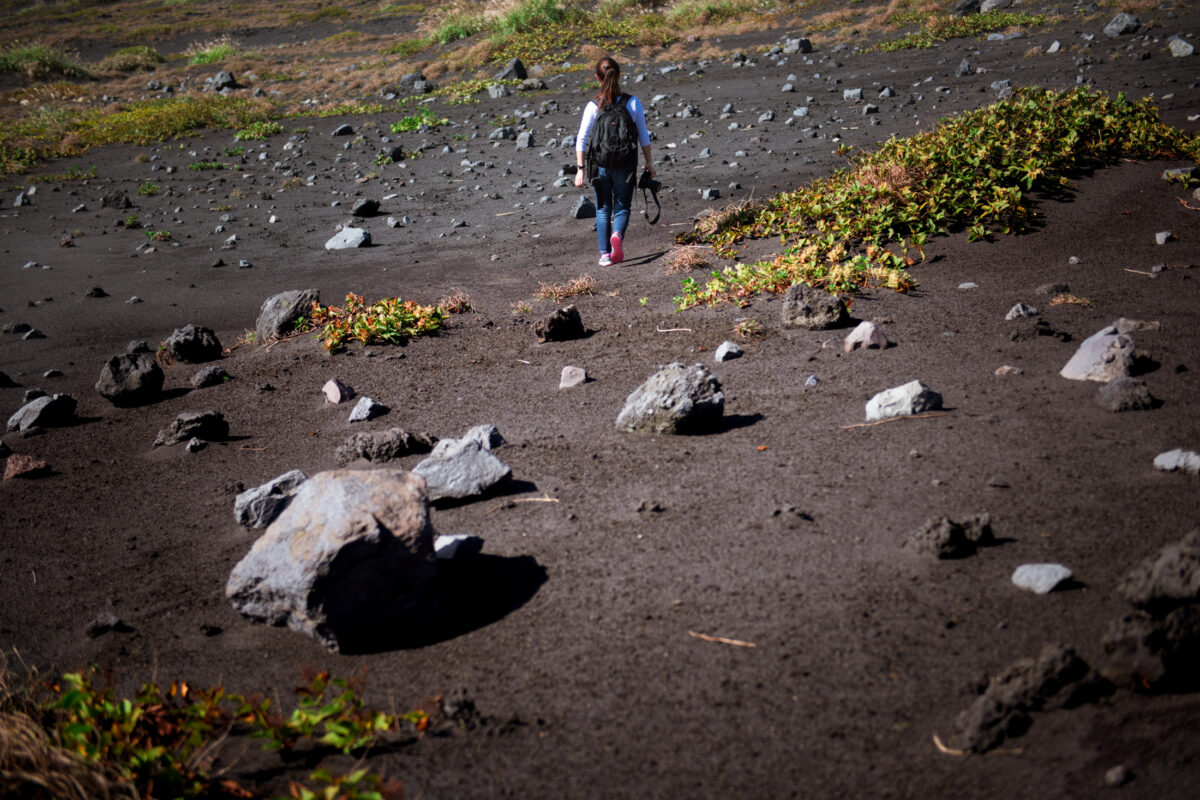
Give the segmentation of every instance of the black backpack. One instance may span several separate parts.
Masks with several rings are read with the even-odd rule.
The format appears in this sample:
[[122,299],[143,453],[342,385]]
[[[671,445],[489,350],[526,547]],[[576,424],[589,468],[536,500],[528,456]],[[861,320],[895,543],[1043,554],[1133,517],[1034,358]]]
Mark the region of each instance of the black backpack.
[[633,170],[637,167],[638,132],[632,116],[626,106],[629,96],[621,93],[614,103],[600,107],[589,137],[586,154],[589,179],[594,178],[599,167]]

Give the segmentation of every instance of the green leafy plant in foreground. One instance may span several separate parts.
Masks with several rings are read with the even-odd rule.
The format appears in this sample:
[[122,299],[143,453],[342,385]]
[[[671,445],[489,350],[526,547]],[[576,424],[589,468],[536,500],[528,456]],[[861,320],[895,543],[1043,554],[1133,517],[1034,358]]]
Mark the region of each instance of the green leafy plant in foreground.
[[415,114],[404,117],[390,126],[390,133],[414,132],[423,126],[434,128],[448,123],[447,119],[437,117],[431,109],[427,108],[422,108]]
[[161,186],[148,181],[139,185],[137,191],[137,195],[148,197],[154,196],[161,192]]
[[[173,682],[166,691],[153,683],[145,684],[133,698],[118,698],[113,688],[96,686],[94,671],[65,674],[60,682],[49,687],[53,697],[42,706],[42,721],[51,735],[51,744],[99,767],[116,782],[133,787],[142,798],[263,798],[263,793],[209,773],[222,745],[231,737],[246,735],[264,740],[265,749],[291,751],[305,742],[347,754],[363,753],[381,737],[403,726],[411,739],[424,731],[430,719],[422,710],[396,717],[366,707],[354,682],[321,672],[297,690],[301,703],[287,719],[271,712],[270,700],[228,693],[221,687],[193,691],[186,683]],[[339,776],[319,768],[309,778],[317,790],[291,781],[292,798],[344,798],[348,800],[378,800],[399,796],[403,788],[361,768]]]
[[725,301],[742,302],[761,291],[780,292],[799,281],[840,292],[871,284],[904,290],[914,285],[905,268],[923,256],[923,246],[930,236],[965,228],[971,241],[1026,229],[1030,220],[1029,195],[1035,191],[1062,189],[1071,174],[1112,163],[1120,158],[1188,158],[1200,162],[1200,138],[1162,124],[1153,105],[1080,89],[1062,92],[1023,87],[1013,97],[942,122],[932,131],[910,137],[890,139],[874,152],[854,155],[848,168],[760,204],[744,203],[700,219],[692,230],[676,237],[680,243],[708,242],[720,255],[733,256],[735,244],[743,239],[779,236],[787,248],[773,260],[739,265],[714,273],[705,284],[685,278],[681,295],[675,298],[679,309]]
[[283,132],[285,128],[279,123],[272,120],[266,120],[252,123],[243,129],[237,131],[234,137],[236,141],[259,140],[263,140],[269,137]]
[[320,326],[322,344],[327,350],[336,351],[348,341],[357,341],[363,345],[379,342],[397,344],[413,337],[434,333],[441,326],[444,316],[443,310],[434,306],[422,306],[413,301],[403,301],[399,297],[382,299],[369,306],[362,296],[348,293],[343,307],[323,306],[315,302],[309,322],[312,327]]

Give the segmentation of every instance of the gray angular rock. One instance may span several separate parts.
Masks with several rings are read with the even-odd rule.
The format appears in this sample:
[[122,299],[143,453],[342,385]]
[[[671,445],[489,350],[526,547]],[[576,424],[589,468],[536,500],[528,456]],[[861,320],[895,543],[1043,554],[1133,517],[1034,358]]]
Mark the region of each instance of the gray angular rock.
[[464,534],[438,535],[434,541],[435,555],[438,560],[466,560],[479,554],[482,550],[485,541],[480,537]]
[[372,239],[370,232],[365,229],[347,226],[325,242],[325,250],[342,250],[370,246]]
[[1112,38],[1117,38],[1121,36],[1136,33],[1140,27],[1140,20],[1136,17],[1130,14],[1122,12],[1115,15],[1103,29],[1105,36]]
[[527,149],[535,146],[534,132],[530,131],[524,131],[516,136],[516,147],[519,149]]
[[678,363],[671,363],[662,368],[627,396],[624,406],[616,421],[617,430],[661,434],[677,434],[700,433],[711,430],[719,424],[724,411],[724,396],[719,379],[700,364],[685,367]]
[[782,320],[784,327],[818,330],[842,326],[849,322],[849,314],[841,298],[803,284],[795,284],[785,292],[782,307]]
[[784,40],[783,51],[786,54],[793,54],[800,53],[804,54],[812,52],[812,45],[809,39],[802,37],[797,38],[788,38]]
[[496,141],[516,138],[516,130],[510,126],[501,126],[493,131],[488,138],[492,141]]
[[870,349],[885,349],[890,345],[886,336],[878,326],[873,321],[862,321],[844,340],[843,348],[847,353],[859,348]]
[[127,407],[146,404],[159,398],[164,382],[164,373],[153,355],[148,353],[126,353],[110,357],[102,367],[95,388],[97,392],[116,406]]
[[1175,239],[1174,233],[1168,230],[1166,231],[1158,231],[1155,235],[1155,241],[1157,245],[1164,245]]
[[572,304],[556,310],[535,325],[535,335],[539,343],[570,340],[584,337],[586,333],[577,308]]
[[222,385],[232,379],[230,375],[220,366],[212,365],[203,368],[194,374],[190,380],[192,387],[198,389]]
[[951,9],[951,13],[957,16],[970,16],[968,15],[979,13],[982,0],[957,0]]
[[1185,451],[1181,449],[1177,449],[1161,453],[1154,458],[1153,464],[1156,469],[1169,472],[1178,471],[1188,472],[1192,474],[1200,474],[1200,453],[1193,451]]
[[423,628],[436,612],[439,599],[436,564],[424,482],[418,477],[400,470],[383,469],[368,471],[341,470],[318,473],[302,484],[289,505],[232,570],[225,591],[235,609],[251,620],[290,627],[315,639],[333,651],[352,651],[368,645],[380,636],[397,637]]
[[985,512],[957,521],[941,515],[928,520],[905,540],[905,545],[919,553],[939,559],[951,559],[965,557],[971,555],[981,546],[986,546],[995,542],[990,523],[990,516]]
[[899,416],[911,415],[942,408],[942,396],[918,380],[914,380],[903,385],[878,393],[866,403],[866,421],[874,421]]
[[327,403],[335,405],[340,404],[354,398],[357,394],[353,388],[337,379],[331,379],[322,386],[322,391]]
[[502,84],[492,84],[488,86],[488,94],[491,99],[501,99],[509,96],[512,94],[508,87]]
[[1168,43],[1168,49],[1172,56],[1177,58],[1191,56],[1195,51],[1194,45],[1185,40],[1177,36],[1171,38]]
[[522,61],[518,58],[512,58],[507,63],[503,69],[495,74],[494,80],[525,80],[528,76],[528,72]]
[[1033,317],[1040,315],[1038,309],[1021,302],[1019,302],[1006,313],[1005,319],[1010,321],[1020,319]]
[[505,440],[495,425],[487,424],[481,424],[472,427],[460,438],[465,441],[473,441],[478,442],[483,449],[490,451],[505,444]]
[[225,89],[235,89],[240,87],[231,72],[223,70],[216,73],[212,80],[212,89],[219,92]]
[[742,348],[734,342],[730,341],[724,341],[718,347],[714,353],[714,362],[721,363],[741,357],[744,354]]
[[112,208],[120,210],[124,210],[132,207],[133,205],[129,198],[125,193],[118,190],[114,190],[103,194],[101,201],[102,208]]
[[572,388],[587,382],[588,378],[586,371],[582,368],[577,366],[564,366],[561,373],[559,388],[562,389]]
[[302,290],[292,290],[278,293],[266,299],[261,306],[255,327],[256,343],[261,346],[269,343],[284,335],[295,331],[295,322],[312,314],[313,303],[320,303],[320,293],[318,289],[311,288]]
[[354,130],[352,126],[348,124],[340,124],[329,134],[334,137],[351,136],[354,134]]
[[1140,379],[1129,377],[1119,377],[1102,386],[1099,390],[1097,397],[1098,404],[1107,409],[1114,412],[1120,412],[1132,410],[1145,410],[1154,408],[1158,405],[1158,401],[1151,393],[1145,381]]
[[173,331],[164,343],[166,351],[170,357],[176,361],[186,363],[201,363],[218,359],[222,356],[222,346],[214,331],[206,327],[189,324]]
[[573,207],[571,213],[571,218],[576,219],[591,219],[595,217],[596,213],[596,209],[592,200],[586,196],[580,196]]
[[987,13],[993,11],[1006,9],[1013,5],[1014,0],[982,0],[980,7],[980,13]]
[[1200,528],[1189,533],[1181,540],[1163,547],[1158,553],[1140,562],[1123,577],[1117,588],[1121,595],[1134,606],[1160,616],[1179,606],[1200,602]]
[[208,441],[219,441],[228,438],[229,427],[221,412],[210,410],[202,412],[186,412],[179,415],[164,429],[160,431],[153,446],[168,446],[183,442],[193,437]]
[[234,506],[234,516],[239,525],[253,529],[265,528],[278,517],[291,501],[298,488],[307,480],[307,475],[299,470],[291,470],[255,488],[243,491],[236,496]]
[[1106,383],[1119,377],[1127,376],[1134,361],[1134,345],[1132,339],[1125,335],[1119,333],[1115,326],[1107,326],[1081,343],[1080,347],[1060,372],[1061,377],[1073,380],[1090,380]]
[[543,80],[539,78],[526,78],[517,86],[518,91],[539,91],[547,89],[547,86]]
[[1017,587],[1031,591],[1037,594],[1048,594],[1064,582],[1071,579],[1073,574],[1070,569],[1060,564],[1047,563],[1024,564],[1017,567],[1012,574],[1011,581]]
[[423,433],[411,433],[397,426],[383,431],[355,433],[347,437],[335,453],[335,458],[340,465],[346,465],[360,458],[373,463],[385,462],[408,455],[429,452],[438,441],[437,437]]
[[430,501],[436,501],[446,499],[459,500],[483,495],[511,478],[511,469],[481,445],[477,439],[459,439],[444,439],[438,442],[431,454],[414,468],[412,472],[426,479]]
[[388,413],[389,409],[388,407],[379,403],[367,396],[362,396],[351,411],[349,418],[349,422],[361,422],[368,421]]
[[360,217],[369,217],[374,216],[379,212],[380,206],[379,201],[371,198],[360,198],[353,203],[351,211],[352,215]]
[[9,417],[6,426],[6,430],[24,432],[37,428],[57,427],[67,425],[74,421],[77,402],[70,394],[55,394],[53,395],[44,395],[31,399]]

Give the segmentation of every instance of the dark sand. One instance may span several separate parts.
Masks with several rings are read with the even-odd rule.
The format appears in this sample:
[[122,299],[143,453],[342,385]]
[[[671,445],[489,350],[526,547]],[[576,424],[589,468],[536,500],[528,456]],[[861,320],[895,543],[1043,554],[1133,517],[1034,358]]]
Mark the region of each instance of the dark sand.
[[[96,165],[100,176],[83,184],[40,184],[32,206],[14,210],[9,190],[0,219],[0,325],[27,321],[47,334],[40,341],[0,335],[0,367],[24,387],[0,389],[5,418],[30,386],[77,397],[81,423],[6,444],[52,464],[50,477],[0,483],[0,645],[48,673],[97,663],[125,686],[177,679],[288,698],[304,667],[368,673],[367,699],[403,711],[438,693],[466,690],[492,724],[372,756],[369,766],[405,783],[409,797],[1096,797],[1107,769],[1123,762],[1135,775],[1124,796],[1194,799],[1200,791],[1200,696],[1116,693],[1096,704],[1042,715],[1002,753],[963,759],[936,751],[980,678],[1060,641],[1098,665],[1104,630],[1128,608],[1114,587],[1131,565],[1196,526],[1198,479],[1151,469],[1158,452],[1200,448],[1200,214],[1190,193],[1159,178],[1168,162],[1124,162],[1075,179],[1069,198],[1037,198],[1038,230],[974,244],[962,232],[932,240],[910,295],[870,289],[855,297],[854,318],[880,320],[894,348],[842,354],[844,333],[783,330],[778,298],[674,314],[679,279],[662,266],[673,237],[706,207],[698,190],[718,186],[725,202],[803,184],[838,167],[833,138],[808,138],[782,121],[807,97],[820,133],[859,147],[931,127],[939,117],[994,102],[991,81],[1069,88],[1081,73],[1100,91],[1155,97],[1165,122],[1195,132],[1200,58],[1171,58],[1165,37],[1200,30],[1200,14],[1189,12],[1153,30],[1156,42],[1105,39],[1098,23],[1070,23],[1011,42],[955,41],[927,51],[866,55],[813,53],[814,62],[731,70],[727,59],[662,75],[657,62],[627,65],[627,88],[643,97],[670,95],[650,120],[667,193],[659,226],[632,221],[623,265],[597,268],[591,222],[567,218],[578,190],[550,185],[572,154],[544,143],[574,131],[586,93],[573,73],[543,93],[436,110],[457,124],[392,140],[436,147],[403,168],[371,163],[394,117],[297,120],[315,186],[280,190],[284,135],[272,138],[260,163],[255,142],[242,172],[189,172],[187,165],[234,144],[228,131],[156,147],[109,147],[47,169]],[[486,421],[509,441],[496,454],[514,470],[514,493],[431,513],[437,531],[483,536],[484,555],[462,580],[440,641],[334,656],[306,637],[245,622],[224,599],[225,578],[257,536],[233,522],[233,495],[295,467],[311,474],[335,467],[334,451],[350,431],[400,426],[445,437]],[[154,345],[189,321],[214,328],[227,348],[254,325],[260,303],[278,291],[313,286],[332,304],[350,292],[430,301],[459,288],[475,306],[435,337],[328,356],[311,337],[234,349],[218,363],[235,378],[223,386],[191,391],[189,364],[167,370],[168,399],[139,409],[115,409],[92,389],[103,361],[137,338]],[[654,438],[617,433],[613,423],[626,395],[664,362],[705,363],[743,317],[762,325],[741,359],[713,367],[727,393],[725,429],[706,436]],[[1161,328],[1133,334],[1160,409],[1114,414],[1095,404],[1098,386],[1058,377],[1079,341],[1120,317],[1161,322]],[[1002,545],[961,561],[931,562],[900,545],[929,516],[989,512]],[[531,299],[540,282],[562,282],[585,272],[596,277],[597,294],[575,300],[592,335],[580,341],[536,345],[532,325],[555,305]],[[853,429],[871,395],[917,378],[944,395],[948,415]],[[195,454],[150,445],[177,413],[213,408],[226,414],[233,437]],[[393,195],[367,224],[377,246],[338,253],[322,248],[357,196]],[[1066,563],[1079,581],[1074,589],[1037,597],[1009,583],[1019,563]],[[492,146],[487,116],[534,109],[553,98],[561,109],[529,120],[536,147]],[[393,409],[362,427],[347,423],[348,408],[325,405],[319,388],[333,376]],[[144,233],[115,225],[128,213],[99,206],[113,187],[129,193],[139,218],[178,241],[138,254]],[[1075,340],[1013,336],[1004,313],[1021,300]],[[135,630],[88,638],[87,622],[109,609]],[[1052,305],[1036,288],[1054,281],[1095,305]],[[584,366],[595,381],[560,392],[558,374],[566,364]],[[868,119],[841,92],[857,86],[882,112]],[[329,132],[345,121],[367,138],[347,151]],[[1088,70],[1075,67],[1082,32],[1096,35]],[[731,49],[776,41],[782,30],[722,42]],[[278,788],[306,765],[254,776]],[[699,640],[689,631],[753,642],[753,649]],[[773,253],[774,241],[748,243],[746,259]],[[702,108],[700,119],[674,119],[678,102]],[[135,194],[147,179],[165,188],[157,198]],[[956,78],[963,56],[986,73]],[[221,205],[238,218],[216,234]],[[386,215],[411,217],[408,227],[387,228]],[[494,164],[463,175],[463,159]],[[1173,230],[1178,240],[1157,247],[1159,230]],[[1060,39],[1063,52],[1027,54]],[[355,175],[375,171],[384,178],[356,185]],[[547,495],[558,503],[507,503]],[[797,93],[779,92],[794,71]],[[1004,363],[1024,374],[995,376]]]

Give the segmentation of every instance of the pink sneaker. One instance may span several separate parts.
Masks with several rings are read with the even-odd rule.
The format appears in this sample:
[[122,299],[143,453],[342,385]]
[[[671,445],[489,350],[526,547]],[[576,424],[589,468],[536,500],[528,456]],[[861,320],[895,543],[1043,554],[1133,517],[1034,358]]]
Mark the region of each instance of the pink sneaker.
[[611,252],[610,259],[612,264],[620,263],[623,259],[622,238],[620,234],[614,232],[610,238]]

